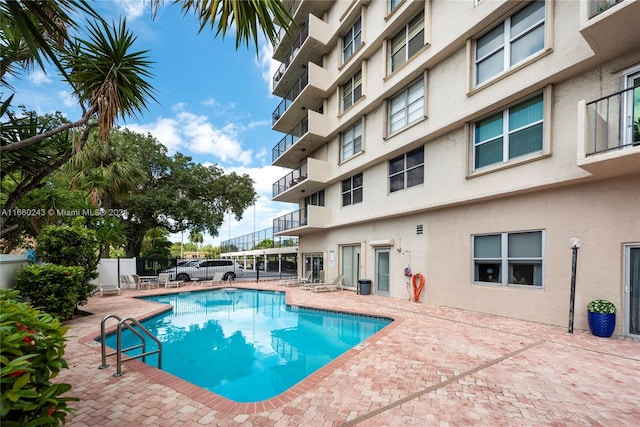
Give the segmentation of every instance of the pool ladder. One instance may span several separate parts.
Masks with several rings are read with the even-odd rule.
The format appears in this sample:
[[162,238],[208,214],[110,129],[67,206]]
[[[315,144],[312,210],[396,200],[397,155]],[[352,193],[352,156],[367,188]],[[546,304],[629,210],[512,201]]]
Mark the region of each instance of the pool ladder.
[[[131,360],[141,358],[145,363],[147,355],[158,354],[158,369],[161,369],[162,359],[162,345],[159,339],[155,336],[138,321],[132,317],[127,317],[123,319],[113,314],[109,314],[102,319],[101,326],[101,346],[102,364],[97,368],[104,369],[110,366],[106,362],[106,357],[116,355],[116,372],[112,376],[123,376],[122,363]],[[111,318],[118,320],[118,326],[116,330],[116,351],[108,354],[106,352],[106,322]],[[124,349],[122,347],[121,333],[124,327],[140,338],[141,343]],[[157,343],[158,349],[147,352],[145,335]],[[122,353],[139,348],[143,348],[141,354],[122,359]],[[140,332],[133,327],[135,324],[143,333]]]

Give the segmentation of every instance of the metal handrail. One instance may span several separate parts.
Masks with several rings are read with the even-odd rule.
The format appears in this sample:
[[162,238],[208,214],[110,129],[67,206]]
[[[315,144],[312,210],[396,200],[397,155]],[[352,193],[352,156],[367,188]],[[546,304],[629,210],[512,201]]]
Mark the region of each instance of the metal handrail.
[[[103,369],[109,366],[106,362],[106,357],[116,355],[117,366],[116,367],[116,373],[112,376],[119,376],[123,375],[122,370],[122,363],[131,360],[141,358],[145,363],[147,355],[158,354],[158,369],[162,369],[162,342],[156,337],[136,319],[132,317],[128,317],[121,319],[118,315],[110,314],[103,318],[101,325],[101,349],[102,363],[98,369]],[[119,321],[116,333],[116,351],[106,354],[106,321],[111,318],[115,318]],[[141,343],[124,349],[122,349],[122,345],[121,334],[124,327],[140,338]],[[146,342],[145,337],[128,322],[132,323],[139,328],[158,345],[158,349],[146,352]],[[133,350],[142,348],[142,353],[137,355],[122,359],[122,353]]]

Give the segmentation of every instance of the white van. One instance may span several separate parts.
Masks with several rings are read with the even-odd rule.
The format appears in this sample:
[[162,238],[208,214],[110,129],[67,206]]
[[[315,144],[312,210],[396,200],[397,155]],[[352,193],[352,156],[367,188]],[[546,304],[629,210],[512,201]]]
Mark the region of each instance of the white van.
[[187,282],[193,279],[204,280],[211,280],[216,272],[224,272],[223,280],[235,280],[242,272],[242,268],[237,261],[229,259],[204,259],[187,264],[171,268],[163,272],[170,274],[170,280],[181,280]]

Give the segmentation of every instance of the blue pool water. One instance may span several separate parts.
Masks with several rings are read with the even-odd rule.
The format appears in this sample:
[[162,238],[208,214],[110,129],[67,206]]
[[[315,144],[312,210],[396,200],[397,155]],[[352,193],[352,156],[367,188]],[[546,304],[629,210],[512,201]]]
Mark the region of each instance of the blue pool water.
[[[173,305],[173,310],[142,322],[144,326],[162,342],[162,369],[185,380],[237,402],[250,402],[264,400],[278,395],[389,324],[390,319],[286,306],[284,293],[276,292],[233,289],[220,289],[150,297],[144,299]],[[139,339],[125,330],[122,335],[123,349],[140,343]],[[116,348],[116,336],[107,336],[106,345]],[[146,363],[157,367],[157,355],[146,357]],[[149,340],[147,352],[156,345]]]

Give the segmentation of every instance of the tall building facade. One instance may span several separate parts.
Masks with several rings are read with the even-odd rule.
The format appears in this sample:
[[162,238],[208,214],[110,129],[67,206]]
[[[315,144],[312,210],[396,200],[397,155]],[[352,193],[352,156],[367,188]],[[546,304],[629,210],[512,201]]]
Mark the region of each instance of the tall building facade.
[[282,63],[273,79],[273,93],[283,99],[273,112],[273,128],[284,135],[272,149],[272,164],[287,168],[288,173],[273,184],[273,200],[299,203],[299,210],[273,220],[274,234],[299,237],[300,275],[312,269],[314,277],[344,275],[346,285],[355,289],[359,280],[371,280],[373,294],[406,299],[413,279],[405,273],[420,273],[427,279],[420,302],[558,325],[569,325],[571,306],[575,306],[574,327],[587,330],[586,304],[593,299],[610,299],[618,308],[616,335],[640,336],[640,30],[640,0],[520,1],[475,0],[445,1],[376,0],[286,1],[297,24],[274,45],[273,58]]

